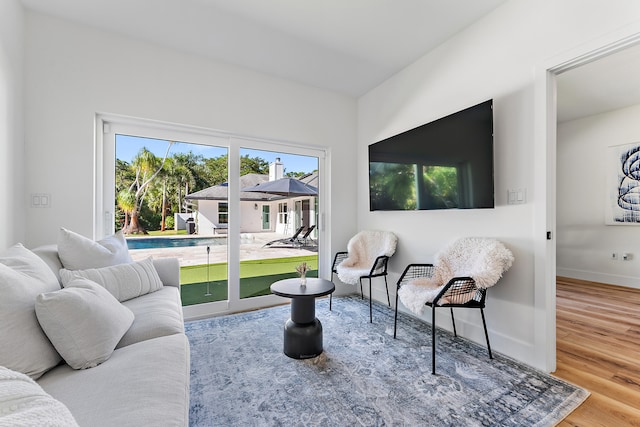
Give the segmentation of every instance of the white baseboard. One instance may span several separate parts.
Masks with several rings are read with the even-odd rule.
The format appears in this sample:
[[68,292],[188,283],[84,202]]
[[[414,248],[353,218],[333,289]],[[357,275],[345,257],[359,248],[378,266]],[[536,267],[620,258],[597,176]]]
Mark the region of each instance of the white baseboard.
[[[532,357],[535,353],[533,344],[503,334],[492,329],[491,324],[488,322],[487,326],[492,350],[503,354],[537,369],[546,371],[543,366],[539,366]],[[470,323],[456,316],[456,327],[458,335],[476,343],[482,347],[486,346],[484,331],[481,321]],[[441,310],[437,313],[436,322],[438,327],[453,332],[450,316],[448,310]],[[429,324],[431,323],[431,313],[429,308],[425,309],[425,313],[421,316],[418,316],[408,310],[400,304],[400,311],[406,314],[419,319]],[[378,302],[383,304],[387,304],[386,292],[382,283],[382,286],[373,288],[373,299]],[[395,286],[390,284],[389,291],[391,302],[391,306],[395,309]],[[388,330],[392,333],[393,329],[393,322],[388,326]],[[365,298],[368,298],[368,289],[365,289]],[[477,316],[480,317],[479,311]]]
[[627,276],[596,272],[573,269],[563,268],[557,267],[556,274],[559,276],[594,282],[622,286],[632,288],[640,289],[640,277]]

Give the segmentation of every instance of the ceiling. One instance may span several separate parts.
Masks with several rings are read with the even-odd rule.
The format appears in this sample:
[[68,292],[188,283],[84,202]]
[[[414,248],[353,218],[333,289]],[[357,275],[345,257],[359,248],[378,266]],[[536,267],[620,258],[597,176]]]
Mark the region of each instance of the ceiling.
[[562,122],[609,111],[633,105],[640,104],[640,46],[633,46],[595,61],[571,70],[559,75],[557,79],[558,121]]
[[[372,89],[446,40],[489,13],[508,0],[321,0],[197,0],[140,0],[21,0],[26,8],[167,47],[238,65],[305,84],[357,97]],[[635,47],[615,54],[564,73],[558,76],[558,121],[566,121],[640,103],[640,47]]]
[[21,0],[25,7],[44,13],[176,49],[204,56],[306,84],[354,96],[360,96],[375,87],[443,42],[493,10],[507,0],[184,0]]

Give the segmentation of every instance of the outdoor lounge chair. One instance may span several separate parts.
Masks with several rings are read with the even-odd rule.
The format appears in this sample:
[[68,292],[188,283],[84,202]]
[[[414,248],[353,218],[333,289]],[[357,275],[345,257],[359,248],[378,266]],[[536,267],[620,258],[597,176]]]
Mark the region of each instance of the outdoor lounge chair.
[[432,374],[435,374],[436,325],[435,320],[436,308],[450,308],[454,336],[457,336],[453,308],[472,308],[480,310],[489,357],[493,358],[491,350],[484,312],[487,288],[493,286],[511,266],[514,260],[513,254],[498,240],[487,238],[460,238],[436,255],[435,264],[414,264],[408,265],[397,283],[396,304],[394,326],[394,338],[396,338],[398,303],[398,299],[410,310],[419,316],[426,305],[432,308],[431,332],[432,336]]
[[276,245],[291,245],[295,244],[298,240],[298,236],[301,234],[305,227],[304,225],[297,229],[293,236],[288,238],[278,239],[271,241],[266,243],[263,247],[268,247]]
[[308,236],[312,233],[316,226],[315,225],[311,225],[306,231],[303,236],[297,239],[296,238],[296,242],[300,244],[302,246],[308,246],[309,243],[312,239]]

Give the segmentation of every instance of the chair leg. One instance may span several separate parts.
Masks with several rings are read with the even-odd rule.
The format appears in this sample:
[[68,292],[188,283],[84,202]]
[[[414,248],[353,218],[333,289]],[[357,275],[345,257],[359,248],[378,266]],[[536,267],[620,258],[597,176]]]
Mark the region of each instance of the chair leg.
[[435,310],[436,312],[435,305],[431,307],[432,309],[432,373],[434,376],[436,372],[435,369],[436,359],[435,355],[436,347],[436,336],[435,315]]
[[390,300],[388,285],[387,281],[387,277],[385,275],[384,277],[386,290],[387,294],[388,302],[388,306],[391,307]]
[[362,282],[362,278],[359,279],[359,280],[361,291],[361,299],[364,299],[363,288]]
[[490,359],[494,359],[493,358],[490,345],[488,333],[485,318],[483,308],[480,308],[482,318],[484,329],[487,345],[489,355]]
[[398,312],[398,293],[396,292],[395,310],[394,325],[394,332],[393,336],[395,340],[396,337],[397,326]]
[[[330,311],[332,311],[332,293],[328,295],[330,295]],[[332,283],[334,279],[334,272],[332,271],[331,278]]]
[[372,280],[373,279],[369,278],[369,291],[370,309],[370,323],[372,323]]
[[455,323],[453,309],[453,307],[450,307],[452,323],[453,327],[454,336],[457,337],[457,333]]

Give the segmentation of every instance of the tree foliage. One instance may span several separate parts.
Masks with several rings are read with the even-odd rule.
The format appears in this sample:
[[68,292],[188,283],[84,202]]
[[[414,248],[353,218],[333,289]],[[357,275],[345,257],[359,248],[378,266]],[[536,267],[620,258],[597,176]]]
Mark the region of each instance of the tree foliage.
[[[228,181],[228,158],[226,154],[218,157],[208,158],[192,153],[176,153],[160,158],[143,147],[130,164],[117,158],[115,170],[116,200],[116,228],[121,228],[127,233],[143,233],[147,231],[173,227],[173,214],[179,212],[188,212],[190,209],[185,202],[185,195],[216,185],[220,185]],[[259,157],[252,157],[245,155],[240,158],[240,176],[250,173],[267,174],[269,166],[267,161]],[[171,145],[167,149],[168,154]]]

